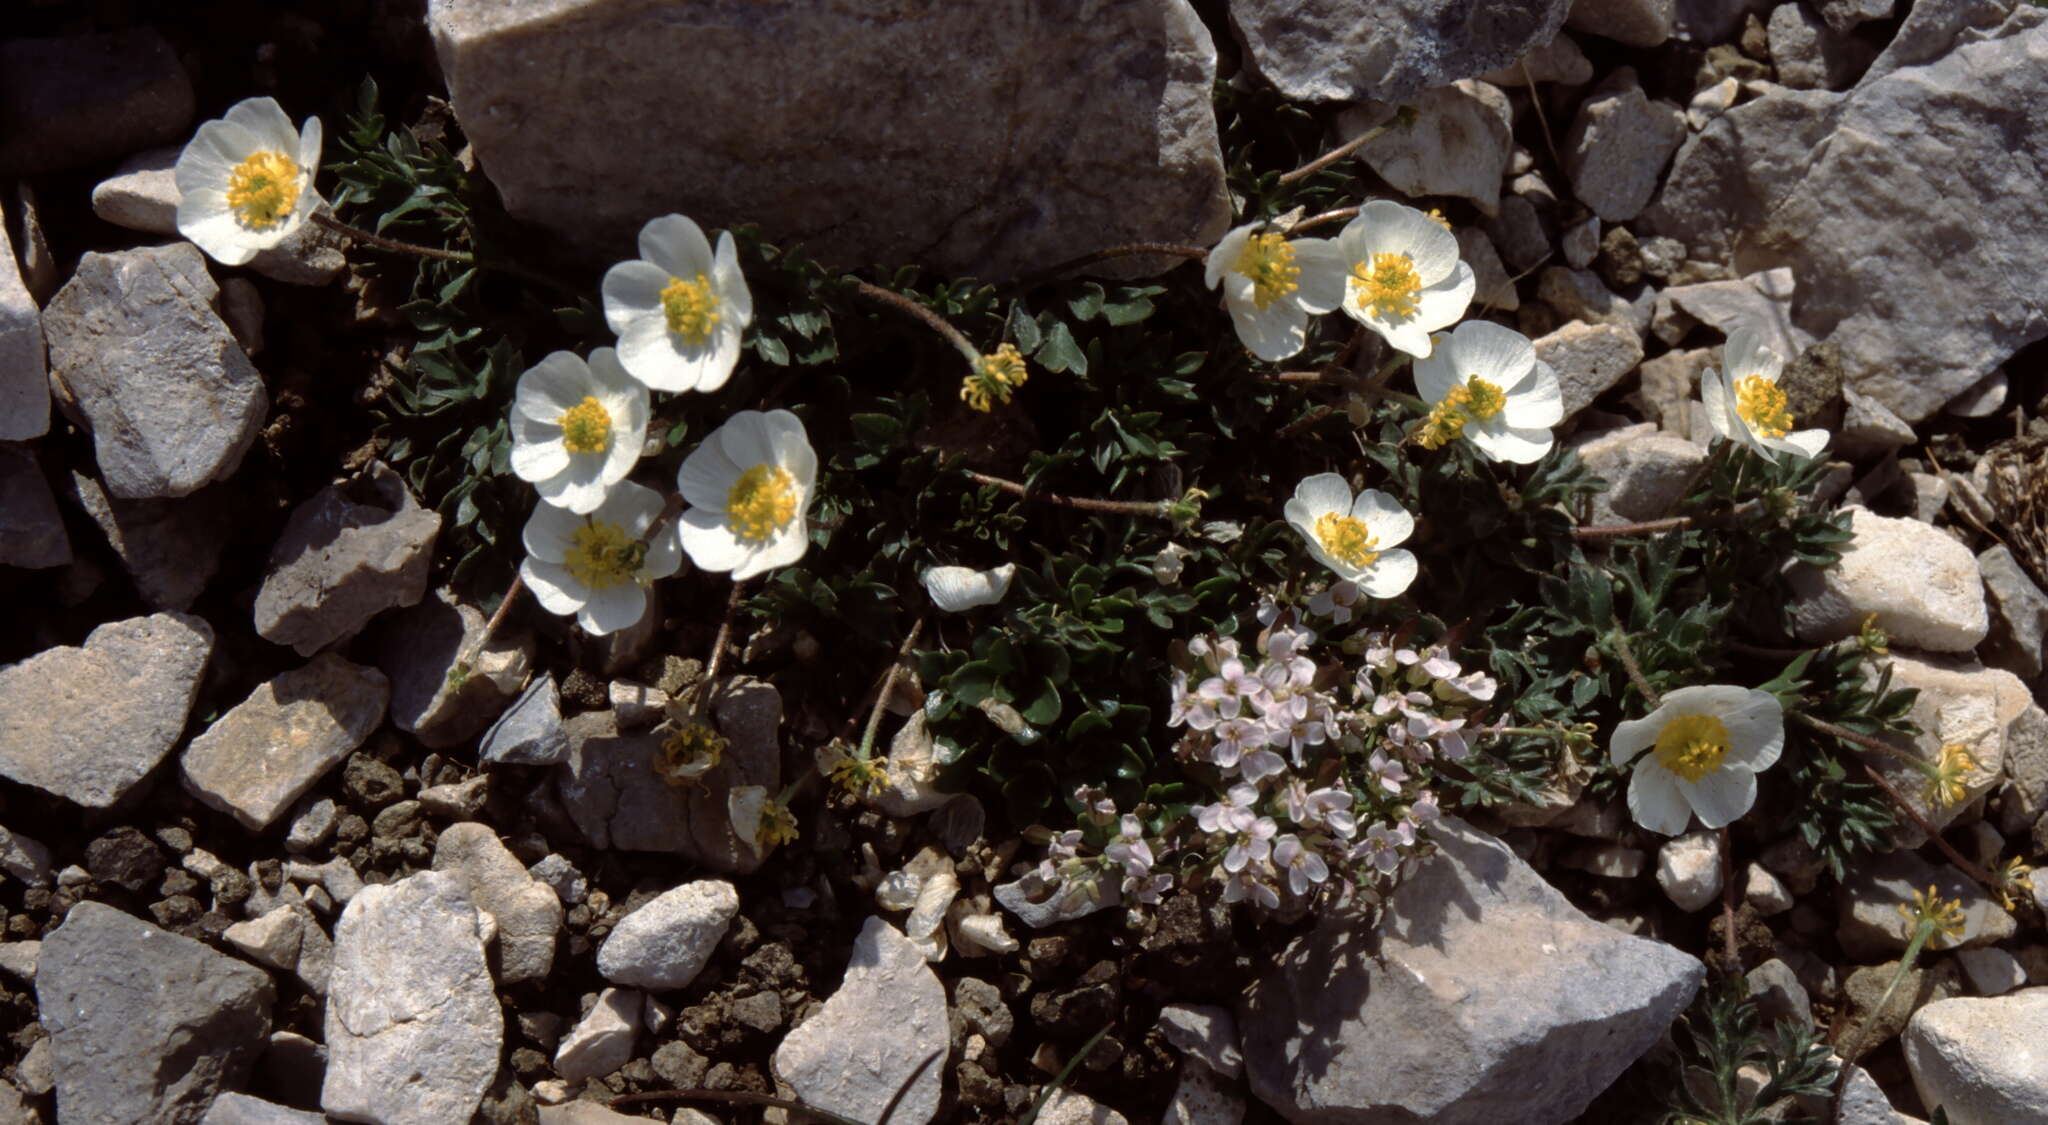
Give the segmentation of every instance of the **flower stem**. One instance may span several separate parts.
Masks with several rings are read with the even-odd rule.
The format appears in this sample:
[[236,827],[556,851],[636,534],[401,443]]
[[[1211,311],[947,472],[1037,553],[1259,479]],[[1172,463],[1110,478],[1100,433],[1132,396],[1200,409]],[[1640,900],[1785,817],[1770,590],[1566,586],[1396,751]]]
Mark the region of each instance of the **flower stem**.
[[1177,502],[1172,500],[1152,501],[1124,501],[1068,496],[1034,490],[1023,484],[971,470],[962,470],[963,474],[976,483],[995,487],[1021,498],[1081,510],[1128,515],[1170,517]]
[[[1993,894],[1999,894],[2003,884],[1958,852],[1892,782],[1867,762],[1860,762],[1866,774],[1887,796],[1944,854],[1954,866]],[[1789,717],[1814,730],[1860,747],[1886,753],[1919,767],[1925,767],[1920,760],[1881,741],[1815,718],[1801,711],[1789,711]]]
[[309,217],[314,223],[351,239],[386,251],[430,259],[468,263],[476,263],[474,253],[434,248],[384,237],[346,223],[323,211],[315,211]]
[[888,700],[903,667],[921,634],[924,619],[919,618],[907,635],[880,679],[862,739],[855,756],[859,761],[867,762]]
[[720,625],[717,631],[702,681],[704,686],[694,709],[700,716],[708,707],[710,699],[716,690],[716,680],[726,651],[729,646],[733,624],[741,602],[746,580],[733,582]]
[[1292,183],[1307,177],[1352,154],[1365,145],[1383,135],[1393,127],[1395,121],[1391,120],[1366,130],[1357,137],[1297,168],[1281,175],[1277,182],[1283,185]]
[[1847,1050],[1842,1052],[1843,1068],[1838,1079],[1837,1098],[1847,1075],[1847,1068],[1860,1056],[1862,1043],[1873,1026],[1880,1021],[1894,994],[1912,969],[1919,954],[1936,929],[1932,921],[1922,918],[1916,926],[1908,945],[1900,958],[1899,966],[1879,999],[1853,1037],[1846,1042]]
[[1693,516],[1682,516],[1625,524],[1574,527],[1571,532],[1575,539],[1585,540],[1609,538],[1656,533],[1666,531],[1719,526],[1730,523],[1754,513],[1762,508],[1761,500],[1750,500],[1724,512]]
[[1643,672],[1624,633],[1618,630],[1609,634],[1609,638],[1629,678],[1638,691],[1653,709],[1661,704],[1661,696],[1649,682]]
[[878,303],[887,305],[921,321],[936,332],[965,357],[971,367],[981,361],[982,354],[960,331],[928,307],[898,293],[856,278],[848,278],[856,292]]
[[1347,221],[1357,216],[1361,209],[1358,205],[1336,209],[1307,218],[1295,224],[1289,232],[1292,236],[1313,228],[1335,222]]

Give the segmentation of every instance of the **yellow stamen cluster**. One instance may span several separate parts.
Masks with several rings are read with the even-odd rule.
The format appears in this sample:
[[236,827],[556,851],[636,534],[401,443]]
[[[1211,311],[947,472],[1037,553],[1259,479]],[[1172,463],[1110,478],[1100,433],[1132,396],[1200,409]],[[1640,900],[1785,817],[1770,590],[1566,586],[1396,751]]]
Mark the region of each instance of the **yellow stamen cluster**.
[[1856,642],[1859,649],[1868,655],[1889,655],[1889,635],[1877,624],[1878,615],[1875,611],[1866,615],[1860,626]]
[[660,293],[660,300],[669,331],[691,346],[701,346],[707,342],[721,318],[719,297],[713,292],[707,275],[699,272],[691,282],[675,277]]
[[1463,435],[1464,429],[1469,422],[1482,421],[1500,413],[1506,405],[1506,393],[1497,385],[1473,374],[1464,384],[1455,386],[1434,406],[1417,433],[1417,444],[1426,449],[1436,449]]
[[1426,217],[1448,231],[1452,229],[1452,225],[1446,216],[1437,208],[1432,208],[1426,213]]
[[1362,568],[1370,566],[1378,559],[1377,541],[1362,521],[1355,518],[1331,512],[1318,517],[1314,529],[1317,540],[1329,555],[1351,566]]
[[996,402],[1010,403],[1015,388],[1020,387],[1027,381],[1028,373],[1022,354],[1014,344],[1004,343],[994,353],[982,356],[962,383],[960,397],[970,408],[983,413],[988,413]]
[[1689,782],[1696,782],[1718,769],[1731,747],[1727,729],[1718,717],[1702,714],[1684,714],[1667,722],[1659,733],[1654,748],[1655,757],[1666,769]]
[[696,784],[702,776],[720,763],[728,741],[708,724],[696,719],[683,724],[661,744],[661,775],[672,785],[683,786]]
[[227,204],[240,223],[253,229],[265,230],[277,225],[293,213],[300,194],[300,165],[288,155],[273,151],[263,151],[252,154],[232,169],[225,195]]
[[727,526],[741,539],[756,542],[765,540],[787,527],[795,515],[797,504],[795,480],[786,469],[763,462],[744,471],[727,494]]
[[1942,809],[1963,803],[1968,797],[1968,775],[1979,767],[1967,750],[1959,744],[1945,744],[1940,748],[1938,760],[1932,769],[1923,790],[1923,796],[1934,809]]
[[1298,290],[1301,270],[1295,263],[1295,251],[1282,235],[1275,233],[1251,235],[1231,267],[1233,271],[1253,281],[1253,305],[1262,312],[1275,300]]
[[1966,926],[1966,920],[1960,899],[1943,901],[1934,885],[1929,885],[1925,892],[1914,892],[1910,905],[1900,903],[1897,908],[1901,915],[1916,928],[1922,924],[1931,925],[1933,933],[1928,942],[1929,947],[1939,948],[1942,938],[1953,940],[1961,938]]
[[580,403],[564,412],[557,421],[562,431],[564,447],[571,453],[605,453],[611,442],[611,416],[594,396],[585,396]]
[[1419,307],[1419,293],[1422,285],[1409,254],[1381,253],[1373,256],[1371,262],[1358,262],[1353,268],[1350,283],[1357,304],[1375,312],[1384,319],[1401,319],[1414,315]]
[[888,787],[890,781],[886,761],[875,759],[863,760],[848,753],[830,769],[829,778],[833,785],[857,799],[877,794]]
[[763,849],[795,841],[798,837],[798,827],[794,815],[787,806],[778,801],[770,799],[764,802],[757,834],[757,842]]
[[1735,386],[1738,414],[1757,436],[1765,438],[1781,438],[1790,430],[1793,423],[1788,407],[1788,396],[1776,384],[1760,375],[1747,375],[1736,381]]
[[575,530],[570,547],[565,553],[563,565],[573,577],[593,591],[600,591],[635,579],[644,560],[645,548],[619,524],[593,520]]
[[2018,856],[2013,856],[1997,872],[2000,885],[1998,891],[2002,907],[2008,911],[2016,909],[2023,895],[2032,896],[2034,888],[2031,876],[2033,869]]

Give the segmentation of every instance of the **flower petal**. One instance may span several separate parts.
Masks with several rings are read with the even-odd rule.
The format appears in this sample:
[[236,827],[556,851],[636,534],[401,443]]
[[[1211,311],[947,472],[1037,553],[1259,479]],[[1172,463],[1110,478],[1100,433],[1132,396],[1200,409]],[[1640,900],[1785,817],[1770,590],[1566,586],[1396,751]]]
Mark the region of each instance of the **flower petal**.
[[744,470],[729,458],[717,442],[707,439],[699,444],[685,459],[678,472],[678,488],[687,502],[695,509],[715,513],[722,521],[730,491]]
[[1723,349],[1723,366],[1731,381],[1751,375],[1760,375],[1770,382],[1777,382],[1784,364],[1784,358],[1779,356],[1765,345],[1760,334],[1744,326],[1730,334]]
[[714,291],[720,300],[722,308],[721,324],[730,324],[735,333],[752,322],[754,309],[750,291],[738,261],[735,238],[729,230],[720,233],[713,274]]
[[520,569],[524,583],[544,609],[560,617],[576,613],[583,605],[586,588],[576,581],[560,563],[543,561],[530,557],[522,562]]
[[1561,384],[1553,368],[1538,359],[1522,388],[1510,396],[1502,416],[1508,426],[1520,429],[1546,428],[1557,425],[1563,418]]
[[1620,721],[1610,739],[1610,761],[1617,766],[1628,766],[1635,762],[1638,755],[1646,752],[1653,746],[1667,718],[1667,707],[1660,706],[1643,718]]
[[1732,412],[1729,407],[1727,386],[1723,383],[1718,369],[1706,368],[1700,374],[1700,393],[1708,423],[1717,436],[1725,440],[1734,440],[1734,432],[1731,428]]
[[661,292],[668,283],[668,275],[651,263],[638,259],[617,263],[608,269],[601,283],[602,301],[607,322],[615,334],[623,335],[634,318],[645,315],[661,318]]
[[522,542],[529,556],[540,561],[558,564],[562,562],[577,530],[585,523],[580,516],[555,506],[543,503],[536,505],[522,531]]
[[693,507],[682,514],[677,526],[681,546],[697,569],[713,572],[729,572],[746,562],[753,552],[752,548],[740,542],[725,521],[723,513]]
[[1367,236],[1366,246],[1371,254],[1386,253],[1408,254],[1416,272],[1425,288],[1448,277],[1459,263],[1457,242],[1454,235],[1423,212],[1391,200],[1379,199],[1362,205],[1357,221],[1362,222]]
[[634,377],[653,390],[678,393],[697,389],[703,364],[677,350],[662,318],[655,314],[630,320],[621,332],[617,350],[622,364]]
[[1440,402],[1457,386],[1465,382],[1465,376],[1459,372],[1450,352],[1450,337],[1439,333],[1439,338],[1433,341],[1430,354],[1413,359],[1411,365],[1419,396],[1432,406]]
[[1205,262],[1205,287],[1214,289],[1235,264],[1251,234],[1260,224],[1254,223],[1239,226],[1229,230],[1207,255]]
[[1373,489],[1361,491],[1351,506],[1349,514],[1364,523],[1380,548],[1392,547],[1406,541],[1413,533],[1414,517],[1386,493]]
[[1292,497],[1305,505],[1311,521],[1330,512],[1348,514],[1353,504],[1353,494],[1344,477],[1336,473],[1326,471],[1300,480]]
[[1460,262],[1448,276],[1436,284],[1424,287],[1416,296],[1417,309],[1413,319],[1426,333],[1457,323],[1467,310],[1476,289],[1476,279],[1470,266]]
[[1463,435],[1490,460],[1516,464],[1530,464],[1542,459],[1555,444],[1549,429],[1522,429],[1507,426],[1499,415],[1476,424],[1467,423]]
[[1756,775],[1748,769],[1723,767],[1703,776],[1695,783],[1675,776],[1672,782],[1706,827],[1712,829],[1723,827],[1739,818],[1753,806],[1757,789]]
[[764,464],[774,465],[778,463],[775,451],[774,432],[765,412],[749,410],[735,412],[708,440],[717,442],[728,458],[744,469]]
[[681,214],[670,214],[652,219],[641,228],[638,240],[639,257],[668,272],[669,277],[693,281],[700,272],[708,277],[714,270],[716,264],[710,243],[696,222]]
[[1334,311],[1342,305],[1348,286],[1350,264],[1334,240],[1303,238],[1290,242],[1295,254],[1295,265],[1301,270],[1297,280],[1298,288],[1294,296],[1300,305],[1310,313],[1320,315]]
[[1637,823],[1648,830],[1669,836],[1681,835],[1690,823],[1693,808],[1678,788],[1678,779],[1658,762],[1653,755],[1646,754],[1637,761],[1629,786],[1628,802],[1631,813]]
[[1444,344],[1451,362],[1462,376],[1476,376],[1504,389],[1520,383],[1534,368],[1536,358],[1532,342],[1520,332],[1491,322],[1475,320],[1459,324]]
[[1808,459],[1816,458],[1826,447],[1831,435],[1826,429],[1816,428],[1787,434],[1783,438],[1770,440],[1765,443],[1784,452],[1789,452]]
[[1279,362],[1300,352],[1305,343],[1308,314],[1296,301],[1282,298],[1270,302],[1264,310],[1258,309],[1253,301],[1232,299],[1226,302],[1239,338],[1252,355],[1268,362]]
[[1382,552],[1373,565],[1355,579],[1363,591],[1371,597],[1385,599],[1396,597],[1410,587],[1419,572],[1419,565],[1415,556],[1406,549],[1398,548]]
[[645,591],[635,583],[622,583],[594,591],[577,615],[579,625],[589,634],[605,635],[637,625],[647,612],[647,599]]

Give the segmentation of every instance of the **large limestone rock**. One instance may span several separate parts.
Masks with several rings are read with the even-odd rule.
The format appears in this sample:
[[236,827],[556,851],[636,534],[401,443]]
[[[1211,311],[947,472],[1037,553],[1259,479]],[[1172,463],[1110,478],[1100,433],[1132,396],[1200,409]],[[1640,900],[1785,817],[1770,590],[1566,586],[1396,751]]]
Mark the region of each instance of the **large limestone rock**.
[[2034,987],[1997,998],[1956,998],[1931,1003],[1914,1014],[1903,1036],[1906,1059],[1923,1104],[1942,1106],[1953,1125],[2041,1125],[2048,1120],[2048,1039],[2041,1032],[2048,1024],[2048,988]]
[[17,38],[0,44],[0,181],[81,166],[179,138],[191,121],[195,106],[193,89],[172,45],[152,27],[138,27],[110,33],[79,34],[53,38]]
[[1394,1125],[1426,1120],[1441,1125],[1554,1125],[1571,1119],[1660,1036],[1691,999],[1705,974],[1699,961],[1667,945],[1626,935],[1584,916],[1502,843],[1456,820],[1445,820],[1431,834],[1441,849],[1402,882],[1377,920],[1335,912],[1294,943],[1253,987],[1239,1013],[1246,1069],[1253,1092],[1295,1123]]
[[1555,38],[1571,5],[1565,0],[1308,0],[1235,0],[1230,5],[1231,22],[1254,70],[1292,100],[1395,102],[1422,91],[1490,71]]
[[1893,43],[1851,92],[1774,92],[1720,115],[1681,150],[1663,193],[1644,217],[1657,231],[1687,241],[1694,257],[1725,261],[1742,274],[1789,265],[1800,285],[1794,320],[1802,330],[1840,344],[1849,383],[1910,423],[1925,418],[1999,366],[2017,349],[2048,334],[2048,211],[2038,187],[2048,157],[2048,11],[2015,5],[1994,30],[1966,30],[1987,6],[1931,1],[1918,4]]
[[267,828],[307,790],[365,740],[383,718],[390,691],[386,678],[377,670],[354,664],[330,652],[264,683],[191,742],[181,758],[182,784],[201,802],[235,817],[246,828],[257,833]]
[[1185,0],[909,5],[739,5],[702,0],[532,0],[432,0],[427,14],[457,116],[508,209],[609,262],[628,255],[638,227],[650,217],[678,210],[712,229],[747,222],[838,265],[912,261],[987,278],[1003,278],[1121,242],[1210,243],[1230,219],[1211,100],[1216,54],[1209,34]]
[[1822,569],[1801,563],[1786,576],[1794,594],[1792,609],[1794,632],[1804,641],[1821,645],[1855,635],[1873,613],[1876,624],[1898,645],[1938,652],[1961,653],[1974,649],[1988,634],[1989,619],[1978,562],[1966,546],[1930,525],[1913,519],[1881,517],[1859,506],[1848,509],[1853,540],[1841,548],[1839,561]]
[[[2030,692],[2024,682],[2005,670],[1988,669],[1968,658],[1920,657],[1894,651],[1890,660],[1893,689],[1915,689],[1919,693],[1905,718],[1921,732],[1915,736],[1887,735],[1882,737],[1924,763],[1938,763],[1943,746],[1960,746],[1977,766],[1962,778],[1961,801],[1940,805],[1930,800],[1925,773],[1886,754],[1866,757],[1937,830],[1960,820],[1975,820],[1983,797],[1999,784],[2009,752],[2032,753],[2025,740],[2039,735],[2027,716],[2032,709]],[[1889,841],[1899,848],[1913,848],[1925,843],[1924,832],[1908,821],[1895,827]]]
[[203,619],[179,614],[159,614],[101,625],[78,647],[62,646],[0,670],[0,774],[90,808],[107,808],[118,802],[157,765],[181,734],[213,644],[213,632]]
[[419,505],[399,475],[381,462],[373,462],[360,475],[322,491],[293,510],[270,556],[270,569],[254,603],[256,632],[271,642],[295,647],[302,656],[311,656],[331,643],[355,635],[374,615],[392,607],[416,605],[425,593],[434,542],[440,528],[440,515]]
[[[1365,145],[1358,156],[1395,190],[1412,197],[1447,195],[1469,198],[1488,216],[1497,215],[1501,183],[1513,153],[1512,107],[1506,94],[1486,82],[1467,79],[1419,94],[1411,103],[1417,117],[1410,126],[1396,128]],[[1396,107],[1381,105],[1346,111],[1339,119],[1339,130],[1349,138],[1390,119]]]
[[498,1070],[504,1023],[486,963],[479,913],[460,876],[436,871],[415,874],[395,884],[366,887],[352,899],[337,925],[324,1035],[329,1056],[320,1105],[332,1118],[381,1125],[442,1125],[469,1120]]
[[215,309],[219,291],[198,248],[183,242],[104,254],[87,252],[70,281],[53,296],[42,317],[52,376],[67,414],[92,433],[101,476],[110,495],[127,499],[183,496],[234,473],[262,424],[269,400],[261,377]]
[[207,488],[189,496],[157,500],[127,500],[109,496],[98,480],[76,469],[59,481],[59,487],[98,525],[145,601],[156,609],[187,610],[214,576],[229,540],[238,500],[233,483]]
[[495,919],[500,983],[510,985],[546,979],[553,962],[555,941],[564,915],[563,902],[552,888],[530,875],[487,825],[471,821],[449,825],[438,838],[433,859],[434,870],[451,872],[464,880],[477,907]]
[[842,986],[806,1020],[790,1032],[772,1058],[773,1071],[805,1104],[863,1121],[880,1120],[885,1109],[895,1106],[888,1120],[906,1125],[927,1125],[939,1106],[948,1045],[946,992],[917,946],[882,918],[870,916],[855,942]]
[[1617,223],[1635,218],[1654,196],[1665,164],[1687,135],[1683,111],[1668,102],[1650,99],[1639,84],[1633,68],[1622,67],[1590,95],[1564,138],[1564,159],[1576,196],[1606,222]]
[[240,1084],[262,1051],[269,1031],[274,988],[267,974],[186,937],[175,935],[108,906],[87,901],[76,905],[42,944],[35,980],[39,1018],[49,1031],[60,1119],[106,1125],[191,1125],[199,1121],[218,1090]]

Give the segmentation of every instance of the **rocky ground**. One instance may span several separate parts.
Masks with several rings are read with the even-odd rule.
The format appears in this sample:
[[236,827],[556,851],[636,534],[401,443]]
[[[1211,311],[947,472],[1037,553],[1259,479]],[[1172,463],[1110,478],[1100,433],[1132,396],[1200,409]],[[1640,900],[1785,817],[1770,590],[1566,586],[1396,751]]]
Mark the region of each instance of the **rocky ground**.
[[[1931,883],[1965,907],[1961,941],[1923,957],[1848,1082],[1839,1121],[1887,1125],[1945,1110],[1955,1125],[2048,1121],[2048,938],[1944,863],[1910,827],[1836,878],[1800,841],[1745,822],[1737,871],[1711,832],[1662,841],[1564,782],[1546,803],[1474,812],[1389,902],[1370,950],[1345,918],[1262,920],[1189,889],[1149,911],[1060,918],[1010,886],[1034,848],[971,794],[808,806],[801,842],[764,858],[731,830],[724,793],[794,779],[842,722],[801,690],[831,637],[742,637],[714,713],[732,748],[703,789],[675,790],[653,775],[662,705],[702,679],[717,609],[672,604],[642,629],[598,643],[518,613],[483,643],[490,592],[452,584],[446,525],[377,454],[371,414],[395,320],[375,279],[315,233],[229,271],[176,239],[170,165],[194,126],[242,97],[272,93],[338,131],[365,72],[407,123],[455,118],[507,208],[549,252],[609,238],[682,201],[709,226],[746,220],[843,262],[908,261],[999,279],[1121,241],[1213,241],[1231,216],[1211,78],[1314,105],[1338,141],[1413,105],[1416,122],[1361,151],[1382,193],[1443,203],[1488,307],[1529,335],[1560,376],[1580,458],[1614,485],[1596,501],[1601,522],[1662,514],[1706,457],[1694,386],[1730,326],[1767,325],[1803,417],[1832,430],[1830,495],[1854,507],[1852,549],[1799,590],[1799,639],[1831,641],[1880,614],[1927,747],[1964,744],[1982,768],[1958,807],[1926,810],[1947,841],[1981,862],[2048,852],[2048,428],[2048,11],[1991,0],[1590,0],[1444,6],[1395,0],[1139,0],[1085,13],[912,6],[884,17],[824,9],[705,33],[654,13],[713,16],[719,5],[588,2],[544,33],[482,1],[202,6],[193,12],[48,0],[12,14],[0,54],[0,594],[12,608],[0,652],[0,1123],[756,1121],[783,1110],[635,1095],[678,1089],[791,1096],[862,1121],[1015,1121],[1104,1027],[1039,1122],[1657,1121],[1675,1047],[1667,1033],[1700,987],[1732,878],[1739,960],[1764,1008],[1838,1037],[1867,1022],[1908,940],[1897,906]],[[954,106],[900,58],[936,58]],[[659,51],[691,34],[688,66]]]

